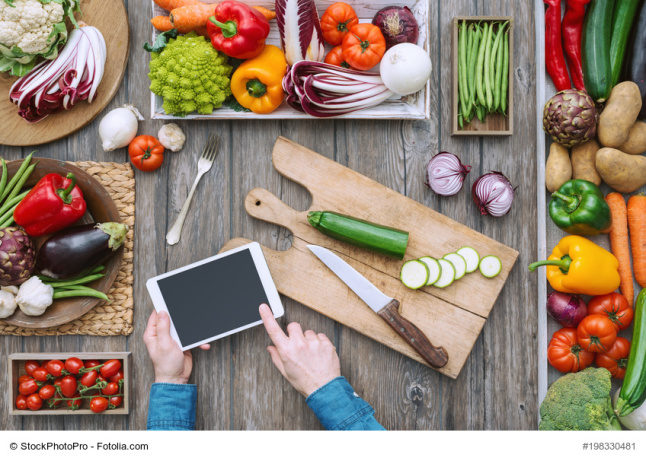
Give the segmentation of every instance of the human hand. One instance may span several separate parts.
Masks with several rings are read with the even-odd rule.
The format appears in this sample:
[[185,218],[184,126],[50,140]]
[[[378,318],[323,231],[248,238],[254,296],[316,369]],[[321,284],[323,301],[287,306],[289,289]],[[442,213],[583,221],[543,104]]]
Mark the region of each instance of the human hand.
[[[152,361],[155,373],[155,382],[160,383],[164,383],[187,384],[192,370],[192,355],[190,351],[182,351],[176,341],[171,337],[170,330],[170,318],[166,312],[162,312],[158,314],[154,309],[149,319],[143,338]],[[204,350],[208,350],[211,346],[207,344],[199,347]]]
[[303,332],[300,325],[294,321],[287,326],[288,337],[282,330],[276,321],[270,309],[266,304],[262,304],[259,310],[266,329],[274,345],[267,348],[273,362],[280,372],[294,388],[306,397],[333,379],[340,376],[340,364],[336,349],[326,335],[321,333],[317,334],[310,330]]

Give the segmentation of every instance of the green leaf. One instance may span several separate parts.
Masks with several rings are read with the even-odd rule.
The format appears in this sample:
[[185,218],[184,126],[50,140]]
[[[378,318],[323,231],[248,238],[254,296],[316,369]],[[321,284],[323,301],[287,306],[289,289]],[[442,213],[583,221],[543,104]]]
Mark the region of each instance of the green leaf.
[[157,37],[152,47],[151,47],[147,41],[143,46],[144,50],[151,52],[161,52],[165,47],[170,39],[175,39],[178,35],[178,29],[171,29],[171,30],[161,33]]
[[251,110],[240,105],[233,95],[231,95],[224,101],[223,105],[237,112],[251,112]]
[[6,3],[11,7],[15,8],[15,5],[13,4],[13,0],[4,0],[5,2]]

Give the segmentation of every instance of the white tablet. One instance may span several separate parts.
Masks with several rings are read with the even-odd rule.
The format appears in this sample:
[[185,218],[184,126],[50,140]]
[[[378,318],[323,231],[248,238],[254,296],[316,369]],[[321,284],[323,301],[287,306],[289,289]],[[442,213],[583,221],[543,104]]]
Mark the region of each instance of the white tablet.
[[261,248],[259,244],[255,242],[155,277],[148,280],[146,285],[157,312],[167,311],[171,320],[171,334],[183,350],[188,350],[260,324],[259,306],[263,303],[268,303],[276,319],[285,313]]

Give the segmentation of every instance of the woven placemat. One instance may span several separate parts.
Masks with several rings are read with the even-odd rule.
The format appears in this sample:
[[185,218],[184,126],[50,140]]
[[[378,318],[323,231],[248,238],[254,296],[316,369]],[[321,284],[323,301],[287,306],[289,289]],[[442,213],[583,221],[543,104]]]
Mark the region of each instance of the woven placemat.
[[120,214],[121,220],[131,228],[125,242],[122,263],[115,281],[107,294],[109,300],[101,302],[86,314],[71,322],[55,327],[44,329],[30,329],[8,325],[0,320],[0,335],[35,336],[64,335],[95,335],[99,336],[128,335],[133,332],[133,262],[135,211],[135,184],[134,173],[129,163],[93,162],[68,162],[86,171],[102,184],[112,197]]

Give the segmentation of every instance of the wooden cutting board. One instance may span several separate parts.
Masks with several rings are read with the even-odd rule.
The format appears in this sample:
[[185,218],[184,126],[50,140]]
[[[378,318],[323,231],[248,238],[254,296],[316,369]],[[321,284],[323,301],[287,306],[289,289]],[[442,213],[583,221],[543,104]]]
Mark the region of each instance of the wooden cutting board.
[[[273,163],[278,172],[306,188],[312,194],[312,206],[302,213],[292,209],[267,190],[253,189],[245,199],[245,208],[252,217],[285,227],[294,234],[293,245],[289,250],[281,252],[262,247],[270,269],[279,292],[421,363],[427,363],[307,248],[306,244],[316,244],[334,251],[386,294],[400,300],[400,313],[424,332],[435,346],[443,346],[449,354],[449,363],[437,370],[453,379],[458,376],[518,256],[518,252],[378,183],[300,145],[281,137],[277,140],[273,152]],[[481,256],[497,255],[502,263],[502,272],[496,277],[488,280],[477,271],[466,275],[446,288],[426,287],[420,290],[407,289],[398,278],[403,262],[337,241],[322,234],[309,225],[306,218],[308,211],[330,210],[411,232],[404,261],[428,255],[439,258],[464,246],[474,247]],[[245,244],[250,240],[236,238],[228,242],[220,251],[226,251]]]

